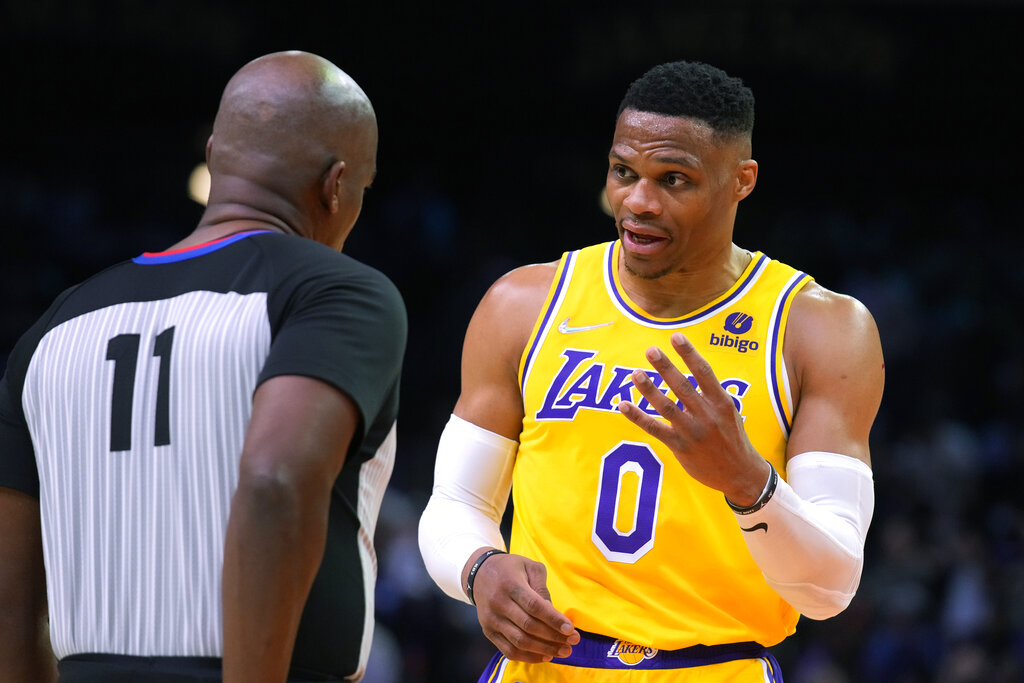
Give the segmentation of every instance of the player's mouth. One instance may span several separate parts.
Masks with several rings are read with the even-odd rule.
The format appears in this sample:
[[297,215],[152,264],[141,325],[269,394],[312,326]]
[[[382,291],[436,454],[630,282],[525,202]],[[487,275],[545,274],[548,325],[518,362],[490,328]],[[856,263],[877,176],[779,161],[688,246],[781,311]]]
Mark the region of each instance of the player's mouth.
[[641,225],[625,219],[620,225],[621,229],[621,239],[625,248],[632,252],[643,254],[649,254],[659,250],[670,241],[669,237],[661,231]]

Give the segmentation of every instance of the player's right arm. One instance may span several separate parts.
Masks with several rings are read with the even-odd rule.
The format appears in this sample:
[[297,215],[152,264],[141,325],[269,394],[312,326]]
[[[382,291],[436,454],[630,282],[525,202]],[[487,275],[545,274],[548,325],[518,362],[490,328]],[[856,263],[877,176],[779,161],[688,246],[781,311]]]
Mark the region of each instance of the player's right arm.
[[[463,349],[460,396],[439,445],[433,493],[420,523],[420,546],[429,572],[441,588],[452,597],[469,602],[466,590],[470,570],[481,555],[492,548],[505,549],[499,528],[511,483],[511,471],[523,418],[523,402],[517,373],[525,347],[551,285],[556,264],[524,266],[500,278],[483,297],[468,326]],[[510,659],[535,663],[568,654],[580,638],[569,620],[550,604],[544,565],[522,556],[501,554],[488,558],[475,576],[473,595],[483,633]]]

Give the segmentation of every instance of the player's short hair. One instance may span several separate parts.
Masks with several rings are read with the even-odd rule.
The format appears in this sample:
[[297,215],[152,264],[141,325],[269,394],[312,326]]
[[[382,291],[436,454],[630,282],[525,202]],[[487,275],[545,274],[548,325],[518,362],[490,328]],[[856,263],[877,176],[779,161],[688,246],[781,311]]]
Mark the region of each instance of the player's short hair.
[[663,115],[693,118],[705,122],[719,135],[729,137],[738,136],[751,137],[754,121],[754,95],[739,77],[732,77],[722,70],[701,62],[675,61],[653,67],[630,85],[620,104],[617,116],[627,109]]

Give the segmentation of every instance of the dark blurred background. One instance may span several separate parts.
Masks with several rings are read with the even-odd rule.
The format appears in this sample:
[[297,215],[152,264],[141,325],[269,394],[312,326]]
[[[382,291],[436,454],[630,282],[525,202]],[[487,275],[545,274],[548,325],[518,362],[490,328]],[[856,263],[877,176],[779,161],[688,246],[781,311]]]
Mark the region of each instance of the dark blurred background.
[[888,384],[872,440],[877,500],[861,591],[844,615],[823,623],[803,621],[796,635],[777,649],[788,683],[1024,681],[1024,439],[1019,414],[1023,382],[1021,233],[1015,205],[1019,196],[1023,13],[1018,2],[971,1],[690,3],[524,5],[480,3],[450,9],[328,2],[4,0],[0,16],[0,302],[0,360],[59,291],[112,262],[168,246],[191,230],[203,208],[187,195],[187,177],[201,160],[222,86],[240,65],[268,51],[303,48],[331,59],[358,80],[375,104],[380,126],[379,172],[347,252],[384,270],[404,292],[410,314],[410,342],[403,388],[399,458],[381,516],[377,638],[367,681],[474,681],[491,652],[470,608],[443,597],[426,576],[416,544],[417,519],[429,494],[436,440],[456,399],[462,334],[477,301],[494,278],[517,264],[557,259],[564,250],[614,238],[613,226],[598,204],[617,104],[629,82],[655,63],[680,58],[705,60],[745,79],[757,96],[754,156],[761,166],[757,191],[741,205],[735,241],[811,272],[824,286],[860,297],[876,316],[886,353]]

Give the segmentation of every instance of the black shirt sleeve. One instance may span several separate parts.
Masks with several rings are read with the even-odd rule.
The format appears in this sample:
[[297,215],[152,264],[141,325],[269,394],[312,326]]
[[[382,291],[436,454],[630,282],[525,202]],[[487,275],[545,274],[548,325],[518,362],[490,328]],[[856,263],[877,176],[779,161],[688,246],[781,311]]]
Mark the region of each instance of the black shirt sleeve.
[[66,290],[51,307],[19,340],[9,356],[6,370],[0,381],[0,486],[15,489],[39,498],[39,480],[34,450],[22,402],[22,395],[27,371],[33,354],[49,325],[53,313],[66,298],[71,290]]
[[299,375],[314,377],[331,384],[352,398],[360,410],[364,434],[395,393],[406,343],[407,325],[405,307],[397,290],[387,278],[377,271],[340,254],[332,253],[330,259],[319,260],[289,274],[287,286],[276,288],[268,303],[273,330],[271,350],[259,378],[260,383],[274,376]]

